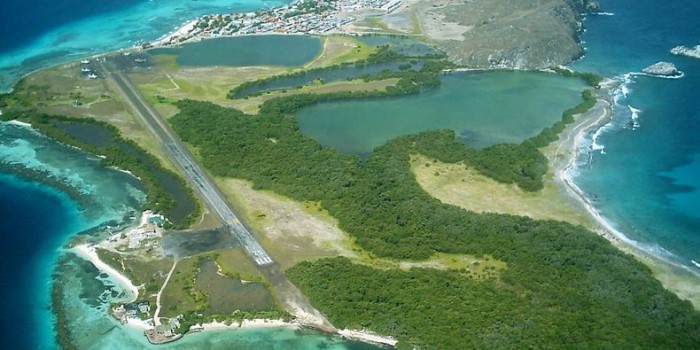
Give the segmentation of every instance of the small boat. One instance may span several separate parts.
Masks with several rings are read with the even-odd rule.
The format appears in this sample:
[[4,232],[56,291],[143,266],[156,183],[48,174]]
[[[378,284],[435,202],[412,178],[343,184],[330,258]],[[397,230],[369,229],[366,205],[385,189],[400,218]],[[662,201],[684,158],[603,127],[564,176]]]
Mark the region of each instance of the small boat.
[[90,73],[88,76],[89,79],[96,79],[99,77],[94,73]]
[[90,62],[90,60],[85,59],[80,61],[82,65],[83,64],[89,64]]
[[88,73],[91,71],[89,68],[83,68],[82,67],[81,72]]

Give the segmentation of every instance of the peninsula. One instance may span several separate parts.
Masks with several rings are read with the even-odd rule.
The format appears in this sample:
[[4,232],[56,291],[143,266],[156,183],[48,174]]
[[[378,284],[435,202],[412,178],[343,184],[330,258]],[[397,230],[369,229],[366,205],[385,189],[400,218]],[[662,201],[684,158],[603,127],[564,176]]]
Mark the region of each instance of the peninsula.
[[[96,243],[78,235],[68,246],[124,286],[125,292],[108,309],[118,327],[138,327],[154,345],[174,341],[202,331],[256,327],[310,327],[354,339],[397,347],[429,349],[558,347],[564,342],[582,347],[645,348],[692,348],[700,342],[697,288],[674,289],[684,300],[665,289],[658,279],[671,286],[680,272],[624,243],[590,205],[569,179],[582,135],[610,115],[610,83],[595,75],[559,68],[582,53],[576,40],[581,12],[597,9],[584,0],[509,4],[493,1],[455,2],[340,0],[336,1],[298,1],[284,7],[243,14],[208,15],[191,22],[172,35],[142,47],[195,45],[200,40],[222,36],[234,43],[242,35],[318,33],[319,53],[306,63],[272,66],[180,65],[178,51],[138,50],[110,53],[27,75],[12,93],[2,97],[3,118],[25,121],[57,140],[103,156],[103,163],[130,172],[140,179],[148,193],[140,220],[116,233],[105,229],[95,234]],[[393,137],[368,153],[342,152],[310,136],[301,126],[301,113],[339,103],[359,114],[364,102],[391,103],[424,96],[435,97],[450,78],[481,81],[477,86],[500,98],[481,113],[512,107],[506,143],[488,126],[473,132],[431,127]],[[536,105],[553,94],[572,103],[554,112],[546,108],[528,114],[525,105]],[[513,100],[513,92],[540,88],[522,81],[552,84],[527,101]],[[53,299],[58,324],[66,324],[61,287],[55,285]],[[515,132],[538,114],[551,115],[526,136]],[[276,44],[252,54],[277,55],[291,36],[275,36]],[[77,333],[62,329],[61,344],[67,348],[82,341]],[[505,72],[474,72],[474,68],[510,68]],[[525,74],[514,69],[552,68]],[[437,119],[442,110],[430,110],[427,119]],[[442,99],[445,110],[456,99]],[[466,98],[478,92],[476,88],[461,95]]]

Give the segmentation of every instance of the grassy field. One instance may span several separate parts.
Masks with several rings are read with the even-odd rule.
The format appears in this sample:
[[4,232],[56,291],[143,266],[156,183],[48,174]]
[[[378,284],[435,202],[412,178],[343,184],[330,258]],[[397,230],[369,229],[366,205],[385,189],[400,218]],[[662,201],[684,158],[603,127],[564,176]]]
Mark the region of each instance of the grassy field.
[[[244,82],[284,73],[291,70],[285,67],[201,67],[193,68],[176,66],[173,62],[147,72],[130,73],[131,80],[137,85],[141,92],[159,111],[166,118],[178,112],[169,102],[187,98],[211,102],[230,107],[235,107],[231,100],[227,98],[227,93],[234,87]],[[157,62],[168,61],[160,56],[155,56]]]
[[561,188],[551,181],[545,181],[545,188],[537,192],[525,192],[513,184],[503,184],[482,175],[462,164],[449,164],[437,162],[420,155],[412,155],[411,160],[411,167],[417,181],[426,192],[445,203],[455,205],[474,212],[488,212],[529,216],[535,219],[552,219],[561,220],[589,227],[594,227],[593,222],[579,203],[565,194]]
[[[25,78],[25,86],[37,86],[41,87],[42,96],[36,96],[35,103],[40,111],[50,114],[57,114],[75,117],[87,117],[106,122],[117,127],[123,137],[133,140],[157,157],[165,167],[171,170],[175,169],[166,156],[163,150],[138,118],[133,115],[129,106],[114,91],[114,87],[105,79],[87,79],[80,71],[80,64],[75,62],[35,72]],[[79,101],[81,105],[76,105],[75,101]]]
[[173,274],[170,279],[168,284],[163,290],[161,297],[162,311],[160,316],[169,317],[173,317],[191,311],[201,311],[207,308],[207,299],[204,293],[196,293],[194,286],[196,271],[197,258],[192,257],[179,260]]
[[[339,228],[337,221],[326,212],[318,203],[310,202],[300,203],[268,191],[255,191],[248,182],[232,179],[217,179],[217,183],[237,209],[242,218],[251,228],[265,248],[284,270],[302,261],[312,261],[323,257],[344,256],[356,263],[382,269],[397,269],[426,268],[459,270],[470,277],[478,279],[496,277],[501,269],[506,267],[504,263],[488,257],[479,257],[467,255],[438,254],[424,261],[402,261],[379,258],[358,247],[350,236]],[[251,264],[239,250],[230,250],[217,259],[225,272],[231,267],[245,268]]]
[[368,58],[375,49],[358,41],[354,38],[348,36],[338,35],[326,36],[321,37],[323,48],[322,52],[313,60],[305,65],[304,68],[316,68],[329,66],[345,62],[352,62]]
[[241,180],[229,179],[216,179],[217,183],[227,197],[234,205],[242,219],[252,230],[263,246],[279,264],[284,269],[306,260],[315,260],[320,258],[340,255],[351,256],[355,255],[349,247],[349,236],[337,227],[337,223],[315,203],[299,203],[273,193],[253,190],[250,184]]
[[222,273],[227,275],[238,276],[238,278],[244,281],[262,281],[265,279],[256,266],[252,262],[241,248],[234,248],[232,249],[221,250],[216,252],[216,261],[220,268]]

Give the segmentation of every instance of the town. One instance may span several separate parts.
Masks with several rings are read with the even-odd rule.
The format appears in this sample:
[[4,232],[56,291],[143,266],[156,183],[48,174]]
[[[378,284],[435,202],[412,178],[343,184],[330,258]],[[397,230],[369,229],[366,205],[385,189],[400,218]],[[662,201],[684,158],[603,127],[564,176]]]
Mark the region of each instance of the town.
[[208,15],[203,16],[189,23],[173,33],[152,44],[144,44],[144,48],[155,46],[168,46],[211,37],[243,35],[268,34],[322,34],[330,32],[354,21],[356,15],[360,12],[367,14],[382,15],[390,13],[398,8],[401,4],[401,0],[297,0],[285,6],[253,12],[243,13]]

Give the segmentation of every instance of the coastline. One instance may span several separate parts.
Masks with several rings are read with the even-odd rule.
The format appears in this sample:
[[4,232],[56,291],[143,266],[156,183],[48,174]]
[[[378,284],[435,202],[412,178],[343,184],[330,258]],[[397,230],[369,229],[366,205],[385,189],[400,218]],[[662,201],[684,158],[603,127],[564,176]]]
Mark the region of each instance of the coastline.
[[118,283],[132,294],[132,296],[129,300],[130,303],[138,299],[139,294],[138,287],[134,285],[130,279],[101,260],[96,253],[93,245],[83,244],[74,246],[70,249],[73,253],[87,261],[91,262],[96,268],[110,276],[114,281]]
[[343,329],[336,332],[344,337],[348,339],[358,340],[364,342],[385,345],[396,347],[398,341],[392,337],[380,335],[369,331],[362,331],[347,329]]
[[[242,329],[278,328],[299,329],[306,327],[316,328],[297,320],[291,321],[287,321],[280,319],[260,319],[235,321],[229,324],[222,322],[214,321],[201,324],[197,324],[191,327],[189,332],[184,334]],[[91,263],[99,270],[105,273],[122,287],[130,292],[132,295],[128,302],[135,302],[138,298],[138,287],[127,277],[101,260],[95,251],[95,246],[87,244],[79,244],[68,250],[81,258]],[[372,344],[377,344],[395,347],[398,341],[392,337],[382,335],[372,332],[364,330],[342,329],[330,333],[334,334],[347,339],[360,341]],[[140,330],[145,332],[154,329],[151,319],[145,320],[130,318],[126,318],[125,326]]]
[[[197,332],[216,331],[242,329],[271,328],[279,328],[300,329],[307,326],[297,321],[290,322],[279,319],[255,319],[251,320],[244,320],[239,323],[235,322],[228,324],[216,321],[192,326],[191,332]],[[342,329],[334,333],[346,339],[361,341],[367,343],[385,345],[395,347],[398,341],[392,337],[382,335],[369,331],[364,330]]]
[[[634,256],[652,270],[653,274],[664,286],[668,290],[672,292],[682,299],[690,301],[696,309],[700,309],[700,287],[677,282],[678,269],[695,278],[700,278],[698,274],[689,267],[661,255],[644,249],[638,246],[638,242],[628,237],[622,232],[614,228],[613,224],[602,215],[589,200],[585,193],[575,182],[575,173],[577,169],[577,159],[580,154],[581,143],[589,131],[604,127],[612,117],[613,99],[612,95],[607,92],[602,92],[603,96],[599,93],[597,104],[590,110],[578,116],[576,122],[563,132],[555,145],[557,150],[548,155],[553,166],[554,182],[565,190],[566,194],[576,200],[586,212],[595,225],[588,228],[603,237],[619,249]],[[601,84],[603,89],[609,89],[617,85],[616,81],[607,80]],[[605,105],[598,111],[594,110],[600,104]],[[564,156],[563,162],[556,160],[560,156]]]

